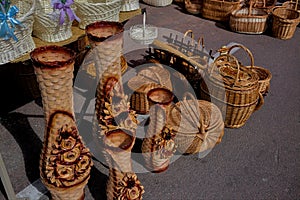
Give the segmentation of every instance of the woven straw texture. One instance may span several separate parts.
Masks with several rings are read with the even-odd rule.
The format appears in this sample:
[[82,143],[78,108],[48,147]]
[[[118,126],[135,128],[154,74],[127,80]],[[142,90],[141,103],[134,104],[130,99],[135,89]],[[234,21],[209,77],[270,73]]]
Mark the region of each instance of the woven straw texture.
[[145,2],[147,4],[158,7],[168,6],[168,5],[172,4],[172,1],[174,0],[143,0],[143,2]]
[[299,4],[296,3],[298,2],[289,1],[287,1],[283,3],[282,6],[283,6],[290,9],[296,10],[296,6],[297,7],[297,11],[300,12],[300,8]]
[[231,30],[237,32],[241,33],[254,34],[260,34],[264,32],[267,28],[267,20],[269,15],[268,14],[265,10],[250,7],[248,8],[244,8],[237,10],[233,11],[230,17],[230,21],[229,22]]
[[84,147],[81,136],[79,136],[73,116],[69,113],[62,111],[58,111],[52,115],[48,125],[47,131],[45,134],[45,138],[40,163],[40,171],[43,184],[44,184],[51,193],[52,199],[56,200],[67,199],[84,199],[84,188],[90,177],[90,172],[92,164],[91,155],[88,149]]
[[149,112],[149,103],[146,96],[149,90],[159,87],[164,87],[170,90],[172,90],[172,84],[170,78],[170,73],[160,65],[159,64],[157,65],[151,66],[139,71],[137,75],[129,80],[128,82],[128,86],[133,92],[130,99],[130,105],[132,109],[141,114],[145,114]]
[[205,82],[203,81],[200,86],[201,90],[201,97],[206,100],[214,102],[225,116],[224,118],[225,122],[225,127],[232,128],[237,128],[243,126],[251,115],[255,110],[259,109],[263,102],[263,98],[259,91],[258,77],[256,73],[242,66],[240,66],[236,58],[228,54],[219,56],[214,62],[210,70],[207,71],[207,78]]
[[286,40],[287,39],[291,39],[293,36],[297,26],[299,24],[300,20],[300,14],[298,11],[290,9],[283,7],[278,7],[273,10],[272,15],[273,18],[272,31],[273,36],[277,38]]
[[104,152],[103,152],[106,159],[106,161],[109,167],[122,172],[131,172],[132,170],[131,155],[131,151],[135,142],[135,138],[133,134],[131,133],[127,133],[119,129],[115,129],[115,130],[108,131],[103,138],[104,148]]
[[150,122],[146,133],[146,137],[143,139],[142,148],[142,152],[146,165],[148,169],[154,172],[161,172],[166,170],[169,166],[170,160],[173,155],[175,148],[175,143],[173,139],[171,131],[169,129],[165,128],[167,115],[169,108],[170,107],[164,108],[158,105],[152,105],[149,112],[150,118]]
[[140,7],[139,0],[123,0],[122,3],[122,5],[120,11],[124,11],[125,12],[129,11],[138,10]]
[[119,21],[119,15],[122,4],[122,0],[103,1],[99,1],[95,2],[90,0],[86,1],[75,1],[75,4],[77,8],[76,10],[76,14],[81,20],[79,24],[79,28],[84,29],[88,25],[97,21]]
[[176,134],[175,138],[175,142],[177,146],[177,152],[188,154],[192,154],[205,151],[213,148],[217,144],[221,142],[222,137],[224,133],[224,124],[221,112],[217,106],[210,102],[202,100],[188,99],[190,100],[184,100],[177,103],[172,107],[169,115],[167,125],[173,127]]
[[[58,42],[66,40],[72,37],[72,31],[71,29],[72,23],[66,15],[65,20],[65,21],[61,26],[59,23],[59,19],[55,20],[50,15],[53,11],[53,10],[49,4],[49,1],[44,0],[40,0],[38,6],[36,10],[33,28],[33,35],[43,41],[48,42]],[[72,7],[73,10],[75,10],[75,7]]]
[[106,190],[107,196],[107,200],[124,199],[142,199],[142,196],[144,192],[144,188],[141,184],[136,174],[132,172],[130,173],[124,173],[110,168],[109,173],[109,177],[107,183]]
[[5,39],[0,38],[0,44],[1,48],[0,53],[0,65],[3,64],[7,63],[16,59],[22,56],[31,51],[35,48],[35,44],[33,40],[31,35],[33,26],[34,18],[33,14],[35,7],[35,0],[25,0],[21,1],[17,0],[12,0],[10,5],[15,5],[19,8],[19,12],[16,17],[16,19],[20,21],[24,26],[24,27],[20,26],[16,26],[15,29],[14,33],[18,40],[17,42],[12,39],[8,40],[3,40]]
[[203,5],[202,16],[208,19],[219,21],[228,21],[232,12],[240,7],[240,1],[235,1],[217,0],[203,0]]

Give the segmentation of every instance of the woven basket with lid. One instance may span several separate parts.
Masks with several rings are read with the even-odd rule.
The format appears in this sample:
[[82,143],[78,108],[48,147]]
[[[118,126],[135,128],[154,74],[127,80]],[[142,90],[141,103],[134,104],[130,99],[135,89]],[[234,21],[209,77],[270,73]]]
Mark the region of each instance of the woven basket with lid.
[[243,126],[249,118],[254,111],[260,108],[263,103],[263,98],[259,90],[258,77],[256,73],[249,69],[240,65],[236,58],[229,54],[225,54],[219,56],[214,62],[210,68],[206,72],[206,76],[205,81],[202,82],[200,86],[201,90],[201,97],[216,104],[224,115],[224,119],[225,127],[232,128],[237,128]]
[[181,153],[192,154],[206,151],[211,149],[217,144],[221,142],[222,137],[224,133],[224,125],[222,115],[218,107],[212,103],[207,101],[195,99],[192,95],[188,95],[193,98],[187,100],[186,98],[181,101],[177,102],[170,110],[167,122],[168,126],[172,127],[175,134],[175,142],[177,146],[177,151]]

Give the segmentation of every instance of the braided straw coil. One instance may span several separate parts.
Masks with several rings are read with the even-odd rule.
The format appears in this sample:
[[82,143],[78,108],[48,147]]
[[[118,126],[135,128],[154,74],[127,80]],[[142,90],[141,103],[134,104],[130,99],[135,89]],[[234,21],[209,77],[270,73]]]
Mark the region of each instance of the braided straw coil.
[[0,44],[1,48],[0,53],[0,65],[10,62],[18,58],[31,51],[35,48],[35,44],[31,35],[32,35],[32,31],[34,19],[34,15],[33,15],[36,3],[36,0],[25,0],[21,1],[17,0],[11,0],[11,5],[16,5],[19,9],[19,11],[16,16],[16,19],[21,22],[23,26],[18,26],[20,25],[15,26],[14,34],[18,40],[18,41],[13,40],[12,38],[8,40],[4,40],[3,38],[0,38]]

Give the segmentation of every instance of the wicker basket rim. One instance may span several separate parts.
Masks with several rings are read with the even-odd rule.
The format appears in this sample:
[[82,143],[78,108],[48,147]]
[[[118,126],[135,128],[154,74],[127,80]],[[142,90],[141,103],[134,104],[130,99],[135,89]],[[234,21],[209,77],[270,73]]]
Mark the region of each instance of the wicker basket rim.
[[[249,8],[240,8],[242,9],[234,10],[231,14],[231,16],[233,16],[237,18],[246,18],[244,17],[249,18],[267,18],[269,16],[268,12],[262,9],[258,8],[252,8],[251,12],[256,11],[254,10],[259,11],[263,12],[259,15],[254,15],[251,13],[249,16],[249,10],[250,12]],[[243,11],[246,10],[248,11],[246,15],[246,13],[238,13],[242,11]]]
[[[275,9],[274,9],[272,13],[273,15],[274,16],[279,18],[283,20],[290,21],[299,20],[300,16],[300,13],[297,11],[296,10],[284,7],[279,7]],[[296,16],[296,17],[291,19],[283,17],[280,14],[282,13],[277,13],[283,10],[285,10],[295,14]]]

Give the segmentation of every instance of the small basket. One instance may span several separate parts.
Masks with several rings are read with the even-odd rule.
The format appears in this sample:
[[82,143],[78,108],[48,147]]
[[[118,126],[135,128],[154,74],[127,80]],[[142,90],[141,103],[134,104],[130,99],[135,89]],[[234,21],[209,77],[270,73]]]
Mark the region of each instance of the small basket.
[[262,9],[257,8],[253,8],[251,3],[249,7],[245,7],[238,10],[233,11],[231,15],[230,14],[230,19],[229,23],[231,30],[237,32],[241,33],[254,34],[260,34],[264,32],[267,28],[267,20],[269,15],[268,12]]
[[230,14],[235,10],[239,9],[240,7],[240,1],[238,0],[231,0],[233,1],[227,0],[203,0],[203,5],[202,16],[205,18],[217,21],[228,21],[230,17]]
[[140,7],[139,0],[123,0],[122,3],[122,5],[120,11],[125,12],[136,10],[138,10]]
[[[72,29],[71,29],[73,20],[71,22],[66,14],[65,18],[64,23],[60,25],[59,23],[59,19],[54,19],[54,16],[51,16],[53,12],[53,9],[50,4],[50,1],[42,0],[40,0],[35,13],[35,19],[33,27],[33,35],[43,41],[48,42],[58,42],[66,40],[72,37]],[[72,6],[72,10],[76,10],[74,6]]]
[[16,5],[19,9],[19,13],[17,13],[16,19],[21,22],[24,27],[18,25],[16,26],[15,27],[14,33],[18,41],[13,40],[12,38],[8,40],[4,40],[3,38],[0,38],[0,44],[1,48],[0,53],[0,65],[8,63],[15,60],[15,59],[19,58],[25,54],[32,51],[35,47],[35,44],[31,35],[32,35],[32,30],[34,19],[33,13],[35,8],[36,2],[35,0],[22,0],[24,1],[16,0],[12,0],[10,5]]
[[186,11],[192,14],[200,14],[201,12],[203,1],[204,0],[184,0],[184,4]]
[[171,5],[173,0],[143,0],[144,3],[154,6],[158,7],[162,7],[166,6]]
[[284,7],[278,7],[273,9],[272,14],[273,18],[272,31],[273,36],[277,38],[285,40],[290,39],[292,38],[296,29],[296,28],[300,21],[300,14],[298,11]]
[[172,86],[169,72],[162,67],[163,66],[157,65],[159,66],[153,66],[140,71],[137,75],[128,81],[128,86],[133,92],[130,99],[130,107],[138,113],[141,114],[147,114],[149,111],[150,106],[147,97],[147,93],[152,89],[159,87],[164,87],[170,90],[172,90]]
[[86,26],[97,21],[113,21],[118,22],[119,20],[119,15],[121,8],[122,4],[122,0],[102,1],[98,1],[96,2],[91,0],[85,1],[78,1],[80,0],[74,2],[77,8],[76,11],[77,16],[80,18],[79,27],[81,29],[85,29]]

